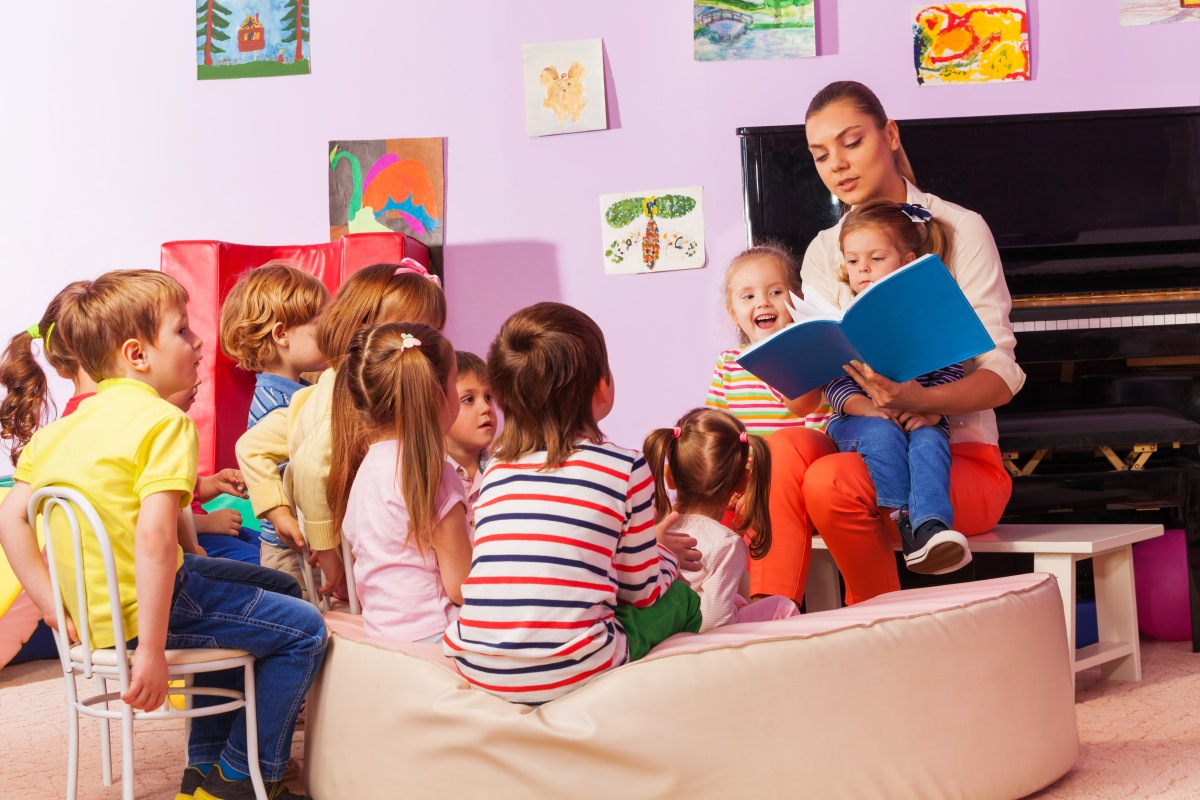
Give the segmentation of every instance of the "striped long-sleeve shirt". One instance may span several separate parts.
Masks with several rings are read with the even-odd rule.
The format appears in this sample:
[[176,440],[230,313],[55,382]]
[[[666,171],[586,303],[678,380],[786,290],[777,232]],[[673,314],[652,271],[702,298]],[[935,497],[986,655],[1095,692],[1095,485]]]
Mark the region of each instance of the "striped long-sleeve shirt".
[[[869,396],[852,378],[847,376],[833,380],[824,386],[824,393],[827,401],[832,407],[834,418],[847,416],[843,411],[844,404],[853,395]],[[947,384],[961,379],[964,374],[962,364],[955,364],[915,378],[923,386],[927,387]],[[938,424],[944,431],[949,432],[949,420],[943,414]]]
[[727,411],[740,420],[750,434],[767,436],[782,428],[807,427],[823,430],[830,419],[831,409],[824,403],[806,417],[800,417],[788,411],[782,395],[741,367],[737,360],[741,353],[740,349],[729,349],[719,355],[710,384],[705,405]]
[[491,461],[478,500],[472,567],[462,587],[464,601],[459,619],[445,633],[444,650],[470,683],[510,701],[539,705],[567,693],[602,672],[628,661],[626,634],[615,617],[617,603],[650,606],[665,592],[677,575],[676,561],[655,540],[652,476],[641,453],[607,444],[580,443],[579,449],[557,468],[541,471],[547,453],[538,451],[513,463]]
[[[249,411],[247,429],[252,428],[265,416],[276,409],[286,407],[295,393],[308,384],[304,382],[296,382],[281,376],[265,373],[258,373]],[[260,540],[277,547],[285,547],[271,523],[264,519],[261,523]],[[286,466],[285,462],[279,466],[280,474]]]

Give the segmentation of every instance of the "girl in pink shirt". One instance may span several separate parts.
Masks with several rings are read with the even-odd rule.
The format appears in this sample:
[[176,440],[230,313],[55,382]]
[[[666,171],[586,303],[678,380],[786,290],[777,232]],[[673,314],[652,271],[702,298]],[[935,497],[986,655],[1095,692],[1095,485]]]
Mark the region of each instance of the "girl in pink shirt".
[[354,334],[346,357],[336,372],[331,425],[333,447],[328,493],[336,527],[349,542],[354,559],[353,574],[367,635],[399,641],[439,641],[449,623],[457,619],[462,599],[461,585],[470,568],[471,548],[467,530],[463,482],[445,459],[444,436],[458,414],[455,355],[452,345],[434,328],[418,323],[396,323],[363,328]]

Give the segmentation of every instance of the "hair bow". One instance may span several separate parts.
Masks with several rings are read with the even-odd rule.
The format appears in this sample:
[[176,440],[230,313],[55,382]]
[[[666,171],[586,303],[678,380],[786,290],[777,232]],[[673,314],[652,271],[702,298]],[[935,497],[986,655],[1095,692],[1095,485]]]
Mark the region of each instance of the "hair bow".
[[413,347],[418,347],[423,343],[411,334],[407,333],[401,333],[401,339],[400,350],[403,351]]
[[919,223],[925,223],[932,219],[932,215],[929,211],[919,204],[915,204],[901,203],[898,208],[912,221]]
[[425,277],[441,287],[441,281],[439,277],[429,272],[426,267],[418,262],[414,259],[406,257],[401,260],[393,275],[410,274],[415,274]]

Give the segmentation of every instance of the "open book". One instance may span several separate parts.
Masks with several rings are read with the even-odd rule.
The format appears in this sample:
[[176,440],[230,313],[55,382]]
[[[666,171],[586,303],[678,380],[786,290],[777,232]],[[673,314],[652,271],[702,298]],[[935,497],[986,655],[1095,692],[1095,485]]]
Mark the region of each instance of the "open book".
[[916,260],[867,287],[844,311],[836,308],[814,291],[805,300],[792,295],[793,324],[743,351],[738,360],[740,365],[788,398],[794,398],[846,374],[842,367],[854,359],[868,364],[878,373],[899,383],[991,351],[996,346],[970,304],[940,259],[932,254]]

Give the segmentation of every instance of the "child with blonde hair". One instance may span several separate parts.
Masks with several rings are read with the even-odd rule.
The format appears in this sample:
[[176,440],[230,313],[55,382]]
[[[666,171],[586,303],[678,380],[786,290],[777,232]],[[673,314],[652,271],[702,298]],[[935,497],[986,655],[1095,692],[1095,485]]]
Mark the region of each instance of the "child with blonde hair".
[[[880,508],[892,510],[900,533],[905,561],[911,571],[926,574],[943,574],[963,567],[973,558],[964,535],[952,529],[953,509],[950,499],[950,430],[946,415],[888,411],[877,407],[869,395],[848,375],[826,385],[823,390],[835,413],[826,430],[841,452],[858,452],[867,465]],[[950,228],[921,207],[878,198],[856,206],[845,217],[838,237],[844,263],[839,277],[855,295],[868,290],[873,283],[925,254],[934,253],[944,260],[950,244]],[[949,384],[964,377],[961,363],[916,378],[925,387]]]
[[[267,591],[255,584],[212,579],[193,569],[177,543],[178,512],[189,504],[196,481],[198,438],[193,422],[163,398],[197,385],[201,342],[188,325],[187,292],[172,277],[150,269],[111,272],[64,293],[51,339],[59,339],[97,385],[97,393],[68,417],[34,433],[19,458],[13,487],[0,506],[0,544],[19,580],[51,626],[88,626],[94,648],[115,645],[98,539],[85,535],[82,554],[85,585],[89,587],[87,607],[77,609],[74,591],[62,598],[69,618],[59,621],[48,572],[25,510],[34,492],[49,486],[70,485],[89,499],[110,537],[126,637],[136,638],[129,688],[120,699],[137,710],[151,711],[163,705],[168,690],[167,648],[198,647],[243,649],[254,653],[260,690],[256,699],[261,770],[272,798],[298,800],[281,782],[299,705],[324,658],[325,628],[319,613],[303,600]],[[243,711],[193,720],[179,796],[213,800],[241,800],[253,797]],[[63,559],[59,574],[74,572],[65,518],[52,516],[48,531]],[[240,689],[240,669],[196,676],[198,686]]]
[[470,567],[471,549],[464,508],[465,498],[460,478],[445,457],[443,439],[458,412],[455,358],[452,344],[433,328],[419,323],[394,323],[360,329],[352,336],[348,353],[336,373],[332,425],[332,459],[329,482],[335,525],[351,546],[355,584],[367,635],[402,641],[440,641],[448,624],[458,617],[462,583]]
[[476,354],[464,351],[455,351],[457,374],[456,384],[458,404],[457,416],[446,436],[446,458],[462,480],[466,497],[466,510],[468,530],[473,535],[475,525],[474,510],[482,485],[484,466],[495,435],[496,417],[491,389],[486,376],[486,363]]
[[[764,438],[748,433],[740,421],[726,412],[702,407],[686,413],[673,428],[656,429],[647,436],[644,445],[645,456],[655,481],[656,520],[661,521],[673,510],[668,489],[676,490],[675,510],[681,514],[668,530],[696,538],[702,561],[697,570],[683,570],[682,575],[699,596],[702,619],[701,632],[726,624],[787,618],[799,613],[794,601],[781,597],[766,597],[750,605],[749,557],[761,558],[771,547],[771,527],[768,504],[772,461]],[[742,497],[741,514],[725,524],[733,497]],[[749,548],[743,538],[750,535]]]
[[[252,428],[270,412],[287,406],[295,393],[308,384],[301,375],[325,369],[326,359],[316,344],[316,319],[331,300],[328,290],[322,282],[310,274],[282,263],[270,263],[243,273],[221,306],[219,332],[221,349],[243,369],[257,375],[246,427]],[[263,520],[259,538],[259,564],[290,574],[302,586],[304,581],[299,555],[281,539],[270,521]],[[210,520],[197,516],[197,532],[203,534],[209,533]]]
[[677,632],[700,630],[699,598],[677,575],[676,559],[655,541],[653,479],[641,453],[606,442],[597,425],[613,407],[614,389],[603,333],[591,318],[571,306],[546,301],[517,312],[506,321],[488,353],[488,378],[506,422],[487,470],[476,511],[473,563],[462,588],[464,601],[460,617],[445,631],[444,650],[471,684],[512,702],[540,705],[580,687],[600,673],[644,656],[653,646]]
[[[352,337],[360,327],[390,322],[419,322],[441,330],[446,321],[446,304],[439,280],[416,261],[406,258],[399,264],[377,264],[355,272],[341,285],[334,300],[318,318],[316,329],[317,346],[329,365],[314,385],[297,390],[288,406],[269,413],[239,439],[235,449],[255,513],[271,522],[281,537],[299,546],[310,545],[326,581],[317,591],[328,596],[341,582],[345,575],[340,553],[340,537],[332,514],[333,498],[328,490],[331,456],[330,426],[336,370],[346,356]],[[289,484],[286,488],[280,473],[280,465],[287,463]],[[303,534],[292,505],[305,523]]]

